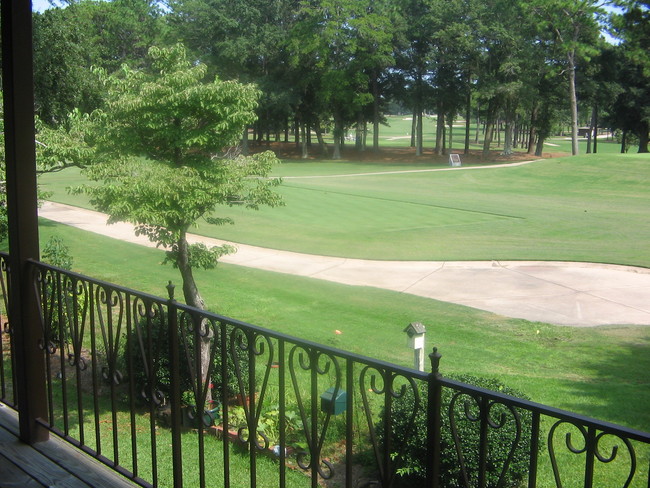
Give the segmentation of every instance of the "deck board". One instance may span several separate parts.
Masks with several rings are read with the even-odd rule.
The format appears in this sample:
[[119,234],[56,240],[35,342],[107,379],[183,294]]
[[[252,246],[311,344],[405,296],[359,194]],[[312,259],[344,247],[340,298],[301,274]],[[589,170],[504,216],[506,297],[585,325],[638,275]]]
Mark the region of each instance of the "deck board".
[[[44,485],[35,480],[31,476],[18,466],[17,466],[8,458],[0,454],[0,488],[42,488]],[[2,444],[0,444],[0,450],[4,449],[3,448]]]
[[133,488],[135,485],[116,473],[55,436],[51,436],[50,440],[30,446],[20,441],[17,436],[18,428],[18,419],[15,411],[0,404],[0,488],[9,488],[20,487],[24,488],[41,487],[72,488]]

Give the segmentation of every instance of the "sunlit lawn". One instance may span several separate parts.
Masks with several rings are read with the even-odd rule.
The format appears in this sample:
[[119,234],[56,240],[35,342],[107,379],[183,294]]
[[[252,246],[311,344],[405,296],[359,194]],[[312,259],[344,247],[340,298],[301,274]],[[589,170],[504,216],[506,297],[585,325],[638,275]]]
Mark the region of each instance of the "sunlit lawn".
[[[569,260],[650,266],[650,227],[646,224],[650,203],[650,155],[606,154],[544,160],[517,167],[467,169],[460,171],[423,171],[431,168],[421,164],[387,164],[286,161],[276,169],[276,175],[285,178],[279,190],[287,203],[284,207],[254,211],[238,208],[220,209],[220,216],[231,216],[237,225],[216,227],[200,222],[193,232],[236,242],[309,253],[359,258],[398,260]],[[52,191],[52,200],[88,206],[83,197],[68,194],[65,188],[81,181],[78,173],[68,171],[42,177],[43,188]]]
[[[367,173],[431,169],[426,163],[373,164],[349,162],[285,162],[275,172],[285,180],[281,187],[287,206],[258,212],[227,211],[237,221],[234,227],[213,228],[202,222],[196,232],[248,243],[307,252],[384,259],[543,259],[595,261],[650,266],[648,211],[650,204],[648,189],[650,157],[644,155],[612,153],[542,161],[521,167],[373,175]],[[199,285],[212,310],[282,332],[404,365],[411,365],[413,352],[402,346],[404,325],[416,320],[427,324],[428,347],[436,345],[443,354],[443,374],[463,373],[495,377],[529,395],[535,401],[646,431],[650,430],[650,328],[617,326],[579,329],[511,319],[472,309],[378,289],[353,287],[221,264],[217,270],[196,272]],[[75,270],[162,296],[168,280],[179,281],[176,270],[160,266],[162,252],[115,241],[44,221],[41,230],[43,242],[53,233],[63,236],[75,259]],[[42,179],[54,200],[87,206],[82,197],[66,195],[65,187],[83,182],[77,173],[69,171]]]
[[[259,245],[317,253],[392,259],[548,259],[593,261],[650,266],[648,211],[650,204],[648,155],[631,154],[554,159],[510,168],[325,178],[315,176],[373,172],[378,168],[367,163],[287,162],[276,170],[285,179],[282,188],[287,206],[258,212],[230,211],[237,225],[215,229],[202,222],[197,232]],[[354,288],[220,264],[216,271],[196,273],[206,300],[213,310],[267,327],[389,361],[411,364],[410,351],[385,345],[403,341],[402,328],[411,321],[420,320],[429,326],[429,340],[444,352],[443,371],[498,376],[512,386],[528,392],[534,400],[649,430],[650,335],[648,328],[620,327],[577,329],[531,323],[425,299],[372,289]],[[168,279],[179,281],[174,269],[159,266],[162,252],[140,248],[47,223],[42,229],[43,239],[54,230],[65,235],[81,272],[163,296]],[[78,174],[68,172],[44,177],[45,187],[54,191],[52,199],[80,204],[80,198],[68,196],[63,188],[80,181]],[[416,163],[405,169],[423,169]],[[336,328],[345,332],[340,336],[333,333]]]
[[[555,326],[507,318],[469,308],[403,294],[370,288],[354,287],[223,264],[213,271],[198,271],[196,276],[206,302],[212,310],[281,332],[404,365],[412,365],[412,351],[405,346],[404,327],[413,320],[427,324],[428,347],[438,346],[443,355],[442,370],[445,374],[464,373],[496,377],[530,395],[533,400],[641,429],[650,430],[650,381],[647,373],[650,369],[650,328],[614,326],[587,329]],[[74,270],[164,297],[168,280],[179,283],[177,271],[168,266],[161,266],[162,251],[129,244],[44,221],[40,237],[45,241],[52,232],[64,237],[75,259]]]

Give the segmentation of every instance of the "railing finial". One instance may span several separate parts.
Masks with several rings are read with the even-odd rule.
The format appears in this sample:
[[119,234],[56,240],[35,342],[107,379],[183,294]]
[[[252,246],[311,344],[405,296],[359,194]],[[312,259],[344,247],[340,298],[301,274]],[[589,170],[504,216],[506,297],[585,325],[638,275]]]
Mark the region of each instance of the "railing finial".
[[439,375],[439,364],[442,356],[441,355],[438,351],[438,347],[433,347],[433,351],[429,355],[429,356],[431,363],[432,373],[436,375]]
[[168,295],[170,300],[174,300],[174,292],[175,286],[170,279],[167,286],[166,284],[167,292],[168,290]]

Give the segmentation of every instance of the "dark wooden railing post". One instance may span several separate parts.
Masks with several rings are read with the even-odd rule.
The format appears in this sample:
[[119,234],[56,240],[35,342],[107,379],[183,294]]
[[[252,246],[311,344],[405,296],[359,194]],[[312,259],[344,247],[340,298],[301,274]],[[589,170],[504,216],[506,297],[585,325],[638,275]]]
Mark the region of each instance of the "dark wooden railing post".
[[437,488],[440,483],[441,418],[441,399],[442,387],[440,381],[439,365],[441,357],[436,348],[433,348],[433,352],[429,354],[432,370],[429,375],[428,384],[427,427],[428,431],[427,438],[427,447],[429,455],[427,457],[427,487]]
[[[168,320],[168,327],[170,367],[170,410],[170,419],[172,442],[173,484],[174,488],[182,488],[183,484],[182,467],[181,430],[182,425],[180,397],[180,350],[178,328],[178,311],[174,297],[174,286],[170,280],[167,288],[169,297],[167,314]],[[197,413],[203,420],[202,411],[197,408]]]
[[16,394],[19,411],[20,438],[25,442],[31,443],[47,439],[49,433],[36,421],[40,418],[47,419],[47,408],[43,351],[39,346],[41,331],[38,309],[29,260],[39,258],[34,114],[32,34],[31,0],[2,0],[1,16],[2,40],[2,76],[4,96],[6,179],[10,259],[10,293],[9,316],[15,344],[17,389]]

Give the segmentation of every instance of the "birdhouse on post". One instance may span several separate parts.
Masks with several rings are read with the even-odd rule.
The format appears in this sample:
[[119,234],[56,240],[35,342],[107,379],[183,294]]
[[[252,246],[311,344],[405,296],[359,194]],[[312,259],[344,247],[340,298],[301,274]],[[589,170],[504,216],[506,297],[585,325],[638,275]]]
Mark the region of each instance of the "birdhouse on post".
[[403,330],[407,335],[407,345],[414,350],[414,368],[420,371],[424,371],[424,360],[425,334],[426,330],[424,325],[419,322],[412,322]]

